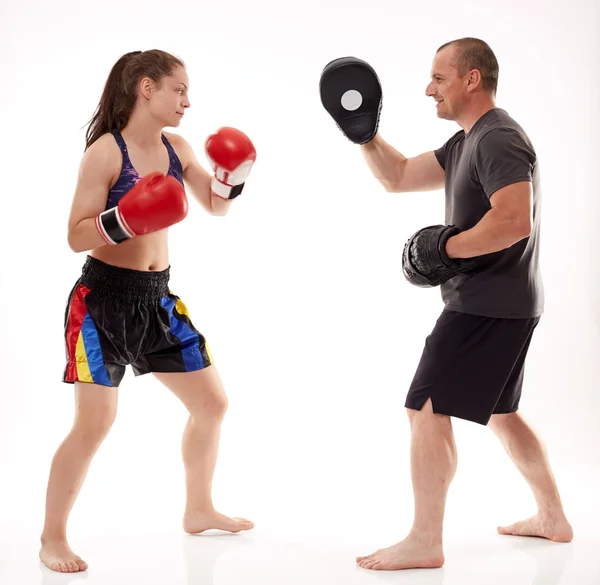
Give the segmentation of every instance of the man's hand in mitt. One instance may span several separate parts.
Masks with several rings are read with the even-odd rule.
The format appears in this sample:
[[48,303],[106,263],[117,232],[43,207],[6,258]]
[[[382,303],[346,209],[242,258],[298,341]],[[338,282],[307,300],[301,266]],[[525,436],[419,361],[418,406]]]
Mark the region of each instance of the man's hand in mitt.
[[435,287],[445,282],[459,274],[473,272],[478,262],[474,259],[452,259],[448,257],[446,250],[446,244],[449,238],[461,232],[456,226],[435,225],[426,227],[418,231],[409,239],[404,248],[402,262],[403,272],[406,278],[411,284],[421,287]]

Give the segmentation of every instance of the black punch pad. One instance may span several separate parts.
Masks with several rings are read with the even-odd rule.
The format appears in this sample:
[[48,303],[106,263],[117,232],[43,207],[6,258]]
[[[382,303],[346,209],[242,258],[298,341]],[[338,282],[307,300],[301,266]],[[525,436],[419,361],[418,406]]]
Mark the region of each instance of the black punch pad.
[[357,144],[364,144],[370,141],[377,133],[382,102],[382,91],[380,82],[374,70],[366,61],[353,57],[345,57],[332,60],[323,70],[319,84],[321,100],[324,107],[333,118],[340,129],[348,139]]

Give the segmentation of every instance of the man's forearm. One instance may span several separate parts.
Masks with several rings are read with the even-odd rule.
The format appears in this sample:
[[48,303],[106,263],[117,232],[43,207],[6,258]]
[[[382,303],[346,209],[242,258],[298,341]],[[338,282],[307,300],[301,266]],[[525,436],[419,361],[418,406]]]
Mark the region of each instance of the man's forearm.
[[400,182],[407,158],[383,140],[378,133],[370,142],[361,146],[361,151],[371,172],[384,187],[388,191],[393,191],[394,187]]
[[499,251],[510,247],[522,239],[529,236],[529,229],[524,226],[512,216],[508,216],[502,213],[496,208],[492,208],[473,228],[464,231],[448,239],[446,247],[446,252],[450,258],[470,258]]

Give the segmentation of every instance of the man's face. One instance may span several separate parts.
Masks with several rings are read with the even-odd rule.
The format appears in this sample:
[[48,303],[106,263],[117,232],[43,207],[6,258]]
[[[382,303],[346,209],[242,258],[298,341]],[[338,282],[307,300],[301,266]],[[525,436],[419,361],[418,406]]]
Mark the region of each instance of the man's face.
[[426,89],[426,95],[435,98],[438,117],[449,120],[456,120],[461,113],[467,101],[468,95],[467,89],[469,76],[468,74],[461,78],[459,77],[456,68],[451,63],[454,53],[454,48],[450,45],[437,53],[433,62],[431,74],[431,80]]

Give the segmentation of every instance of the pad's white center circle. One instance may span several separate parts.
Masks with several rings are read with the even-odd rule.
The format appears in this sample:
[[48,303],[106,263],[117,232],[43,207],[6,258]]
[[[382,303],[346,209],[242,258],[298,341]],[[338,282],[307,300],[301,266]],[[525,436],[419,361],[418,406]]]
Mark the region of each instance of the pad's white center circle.
[[362,96],[359,91],[353,90],[348,90],[343,94],[341,99],[341,103],[344,109],[351,111],[358,109],[361,105],[363,100]]

